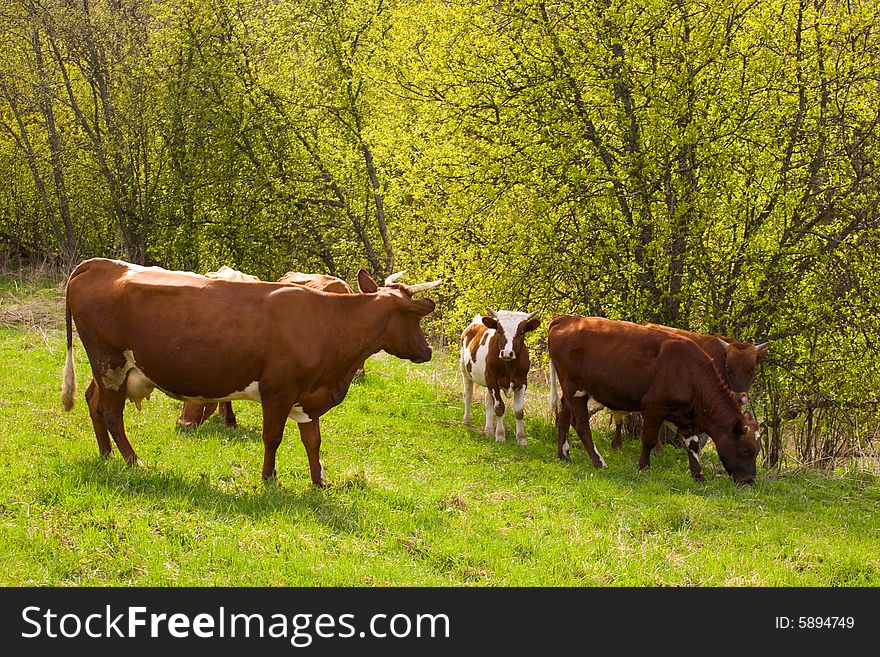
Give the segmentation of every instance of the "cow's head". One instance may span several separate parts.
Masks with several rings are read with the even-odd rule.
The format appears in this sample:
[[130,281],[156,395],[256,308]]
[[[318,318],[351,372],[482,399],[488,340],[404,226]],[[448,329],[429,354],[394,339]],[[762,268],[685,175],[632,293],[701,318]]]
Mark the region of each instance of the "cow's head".
[[769,343],[765,342],[758,345],[721,340],[726,352],[726,366],[725,377],[731,388],[736,394],[737,399],[741,405],[748,403],[748,393],[755,379],[757,365],[767,356],[769,349]]
[[756,475],[756,460],[760,445],[760,425],[748,412],[737,418],[728,434],[713,437],[719,457],[725,469],[737,484],[748,484],[753,483]]
[[535,317],[539,311],[528,313],[509,311],[495,311],[489,308],[490,316],[482,317],[483,324],[489,328],[496,330],[501,340],[501,348],[498,355],[501,360],[508,361],[516,360],[522,352],[524,345],[524,339],[525,333],[537,329],[540,324],[540,318]]
[[440,280],[413,285],[407,285],[395,282],[397,275],[393,275],[386,279],[386,285],[379,287],[366,270],[362,269],[358,271],[358,285],[361,293],[385,295],[393,301],[383,338],[383,350],[394,356],[420,363],[429,361],[432,355],[432,351],[420,327],[420,320],[435,309],[435,302],[429,299],[413,299],[416,293],[430,289],[440,284]]

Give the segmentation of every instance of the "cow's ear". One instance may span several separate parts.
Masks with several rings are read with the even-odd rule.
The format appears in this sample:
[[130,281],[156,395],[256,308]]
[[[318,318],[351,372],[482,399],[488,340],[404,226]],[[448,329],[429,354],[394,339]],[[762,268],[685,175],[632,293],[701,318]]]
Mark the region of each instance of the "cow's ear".
[[536,330],[541,324],[541,320],[539,317],[535,317],[523,325],[523,331],[524,333]]
[[358,285],[361,292],[370,294],[378,292],[378,286],[367,271],[362,268],[358,272]]
[[756,358],[756,362],[760,362],[762,360],[768,355],[769,351],[769,342],[764,342],[756,346],[757,354]]
[[433,312],[436,306],[435,302],[430,299],[412,299],[407,305],[407,312],[423,317]]
[[732,432],[734,437],[739,438],[743,436],[746,432],[746,426],[741,419],[737,419],[734,424]]
[[492,317],[484,316],[482,319],[482,323],[487,327],[491,329],[498,330],[498,323],[496,319]]

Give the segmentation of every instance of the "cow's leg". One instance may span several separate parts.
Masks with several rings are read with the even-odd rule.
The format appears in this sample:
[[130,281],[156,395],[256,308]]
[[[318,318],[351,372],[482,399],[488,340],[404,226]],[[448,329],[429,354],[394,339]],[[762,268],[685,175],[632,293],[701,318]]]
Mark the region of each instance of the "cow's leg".
[[505,442],[506,438],[506,434],[504,422],[504,416],[506,408],[500,389],[491,390],[494,398],[494,410],[496,423],[495,430],[495,436],[496,442]]
[[91,420],[92,421],[98,444],[100,456],[107,456],[112,452],[112,447],[107,427],[104,421],[101,406],[101,398],[100,391],[94,379],[92,379],[85,393],[87,403]]
[[642,470],[650,467],[650,454],[658,439],[658,433],[663,421],[662,416],[657,416],[653,414],[643,412],[643,424],[641,441],[642,441],[641,453],[638,468]]
[[329,483],[322,465],[320,461],[320,447],[321,439],[318,418],[306,423],[298,423],[301,439],[305,447],[309,463],[311,478],[314,485],[319,486],[325,486]]
[[464,410],[463,424],[470,425],[472,420],[471,412],[471,408],[474,384],[473,380],[467,375],[466,371],[463,367],[461,371],[462,375]]
[[224,421],[226,426],[230,428],[237,428],[237,421],[230,401],[226,401],[219,404],[219,415]]
[[694,435],[683,438],[684,444],[688,454],[689,467],[692,477],[697,481],[704,481],[701,465],[699,461],[700,439],[699,435]]
[[558,449],[557,453],[559,458],[566,462],[570,462],[570,445],[568,439],[569,429],[571,425],[571,414],[564,399],[563,399],[556,417],[556,422],[558,434]]
[[513,404],[516,423],[516,436],[517,444],[521,446],[527,446],[527,441],[525,436],[524,421],[524,413],[526,386],[525,383],[522,387],[514,391],[514,399]]
[[582,395],[577,397],[569,391],[565,389],[564,393],[565,399],[572,400],[567,405],[577,433],[590,457],[595,468],[605,468],[607,466],[603,458],[596,449],[591,432],[589,411],[586,403],[589,398]]
[[486,387],[484,398],[485,412],[486,416],[485,420],[484,431],[485,435],[491,437],[493,434],[493,426],[494,400],[490,389]]
[[276,452],[282,441],[286,420],[294,404],[270,400],[264,397],[262,405],[262,435],[264,446],[264,458],[262,470],[262,478],[264,481],[276,478]]
[[178,419],[178,424],[185,428],[196,428],[202,425],[213,413],[217,407],[217,403],[207,403],[185,402],[182,408],[181,413]]
[[617,411],[611,411],[612,421],[614,423],[615,429],[611,444],[612,449],[619,449],[622,445],[622,427],[625,414]]
[[125,390],[126,392],[125,380],[119,389],[115,390],[99,386],[99,393],[103,418],[106,426],[122,456],[129,465],[141,464],[125,433],[124,427],[123,416],[126,399]]

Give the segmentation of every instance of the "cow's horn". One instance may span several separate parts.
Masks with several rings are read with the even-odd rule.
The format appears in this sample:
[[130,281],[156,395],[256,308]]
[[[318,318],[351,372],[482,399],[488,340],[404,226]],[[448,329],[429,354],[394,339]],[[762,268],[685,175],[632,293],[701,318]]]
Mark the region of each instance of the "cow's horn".
[[760,344],[759,344],[754,347],[758,350],[760,350],[768,348],[769,342],[765,342]]
[[442,280],[436,280],[434,281],[411,285],[406,286],[407,291],[412,295],[417,293],[423,291],[433,288],[442,283]]
[[537,310],[533,312],[528,314],[527,317],[522,322],[526,322],[530,320],[539,314],[540,310]]
[[405,269],[398,272],[392,274],[387,277],[384,282],[384,286],[388,286],[395,282],[406,273],[409,271]]
[[491,316],[497,318],[497,312],[493,309],[489,307],[487,307],[487,309]]

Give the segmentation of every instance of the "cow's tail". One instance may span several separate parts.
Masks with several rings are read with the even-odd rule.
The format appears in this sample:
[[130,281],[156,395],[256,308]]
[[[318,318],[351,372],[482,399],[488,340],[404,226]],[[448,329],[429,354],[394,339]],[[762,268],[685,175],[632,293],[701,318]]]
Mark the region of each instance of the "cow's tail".
[[67,350],[62,379],[61,398],[63,409],[66,411],[71,411],[74,405],[76,390],[76,378],[74,361],[72,349],[73,336],[72,331],[72,318],[69,300],[66,300],[66,326]]
[[555,417],[561,409],[559,390],[556,370],[551,357],[549,360],[549,382],[550,388],[549,399],[550,411],[551,415]]

